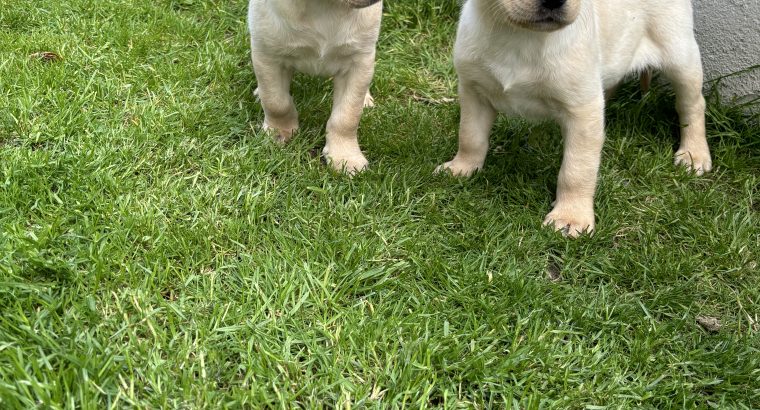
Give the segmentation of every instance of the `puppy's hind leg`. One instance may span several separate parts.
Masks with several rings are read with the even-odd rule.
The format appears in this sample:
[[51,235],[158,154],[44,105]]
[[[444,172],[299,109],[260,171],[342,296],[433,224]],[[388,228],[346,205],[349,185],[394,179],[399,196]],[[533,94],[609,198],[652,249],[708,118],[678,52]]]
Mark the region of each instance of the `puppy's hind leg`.
[[293,72],[274,64],[268,64],[254,59],[254,69],[258,85],[255,92],[258,96],[264,109],[265,117],[263,129],[274,131],[275,142],[288,143],[298,127],[298,114],[290,92],[290,85]]
[[663,67],[663,73],[672,83],[676,97],[676,108],[681,126],[681,135],[680,146],[675,155],[675,163],[683,165],[698,175],[708,172],[712,169],[712,162],[706,137],[705,118],[705,100],[702,94],[703,76],[699,50],[696,42],[692,37],[687,44],[681,45],[681,53],[686,53],[673,59]]

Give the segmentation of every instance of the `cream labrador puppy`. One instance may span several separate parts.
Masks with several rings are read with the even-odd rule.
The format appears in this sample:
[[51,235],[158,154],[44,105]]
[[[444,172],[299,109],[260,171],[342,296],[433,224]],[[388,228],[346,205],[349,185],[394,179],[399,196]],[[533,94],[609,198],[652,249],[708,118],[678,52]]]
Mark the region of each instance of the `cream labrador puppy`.
[[672,83],[676,93],[676,106],[682,127],[680,147],[674,160],[699,174],[712,170],[711,158],[705,135],[705,101],[702,94],[703,76],[699,50],[693,34],[692,6],[689,0],[469,0],[463,7],[454,50],[454,59],[459,79],[459,94],[461,109],[458,152],[452,160],[437,168],[466,177],[482,167],[488,150],[490,130],[498,112],[533,118],[552,118],[561,125],[564,142],[564,153],[557,186],[556,200],[544,223],[571,236],[593,231],[595,224],[593,204],[604,134],[604,92],[613,88],[627,75],[652,68],[661,70]]
[[298,127],[298,114],[290,93],[291,80],[295,71],[334,78],[333,110],[327,124],[326,144],[323,153],[330,164],[335,168],[352,174],[365,168],[368,163],[358,144],[357,132],[363,107],[372,104],[369,88],[374,72],[375,48],[379,33],[382,13],[382,2],[378,0],[249,0],[248,22],[251,39],[252,61],[258,85],[257,92],[265,113],[264,128],[273,132],[277,141],[284,143],[290,140]]

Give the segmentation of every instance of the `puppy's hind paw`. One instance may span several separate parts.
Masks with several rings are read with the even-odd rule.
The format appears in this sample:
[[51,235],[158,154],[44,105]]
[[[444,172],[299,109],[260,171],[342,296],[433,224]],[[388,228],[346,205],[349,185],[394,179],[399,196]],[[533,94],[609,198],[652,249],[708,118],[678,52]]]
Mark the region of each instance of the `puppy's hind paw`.
[[676,152],[674,161],[676,165],[684,165],[690,172],[694,172],[696,175],[700,176],[712,170],[712,162],[709,150],[694,150],[680,149]]

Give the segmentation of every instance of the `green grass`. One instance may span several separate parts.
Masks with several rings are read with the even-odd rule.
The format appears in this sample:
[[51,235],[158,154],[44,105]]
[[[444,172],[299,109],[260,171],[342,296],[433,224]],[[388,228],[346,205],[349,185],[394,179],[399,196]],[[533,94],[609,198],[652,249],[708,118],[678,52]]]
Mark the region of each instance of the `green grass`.
[[[760,408],[760,229],[760,124],[737,107],[709,104],[709,135],[716,171],[701,178],[671,165],[677,131],[671,91],[663,85],[643,97],[629,84],[608,108],[608,130],[597,202],[598,232],[593,236],[570,241],[540,226],[551,204],[561,157],[558,127],[500,118],[485,170],[468,181],[432,175],[433,168],[455,154],[458,111],[450,55],[457,14],[456,1],[387,1],[374,90],[377,106],[364,115],[359,137],[372,169],[352,180],[332,172],[317,158],[329,109],[329,82],[298,76],[293,87],[302,118],[302,130],[296,142],[281,149],[258,132],[263,113],[251,93],[256,83],[248,59],[244,1],[159,0],[45,1],[14,0],[0,7],[0,408],[190,408],[331,407],[622,408]],[[723,328],[710,333],[695,323],[699,314],[720,318]],[[56,52],[62,59],[48,62],[32,56],[39,51]]]

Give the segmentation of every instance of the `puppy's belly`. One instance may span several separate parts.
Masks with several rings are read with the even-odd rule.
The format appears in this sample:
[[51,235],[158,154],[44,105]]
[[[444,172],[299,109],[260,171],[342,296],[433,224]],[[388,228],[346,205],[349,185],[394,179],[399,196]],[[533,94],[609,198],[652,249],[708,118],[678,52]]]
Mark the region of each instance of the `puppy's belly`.
[[533,120],[540,120],[550,118],[554,118],[556,113],[553,111],[551,106],[543,99],[526,95],[522,95],[518,92],[508,92],[497,95],[491,95],[489,99],[496,110],[510,116],[517,116]]
[[346,72],[353,66],[360,55],[355,49],[351,49],[347,47],[334,47],[321,50],[317,48],[309,46],[295,47],[285,49],[272,49],[265,51],[259,49],[258,53],[267,53],[270,61],[276,61],[283,67],[310,75],[326,77],[331,77]]
[[337,75],[347,70],[352,62],[349,60],[342,60],[313,58],[309,59],[301,58],[296,58],[294,59],[287,59],[283,61],[283,65],[303,73],[315,76],[329,77]]
[[641,72],[647,69],[659,69],[662,64],[662,52],[650,38],[643,36],[636,42],[630,41],[631,44],[625,44],[625,48],[621,47],[616,50],[605,50],[603,57],[602,77],[604,88],[609,89],[615,86],[625,79],[625,77],[633,73]]
[[552,104],[550,99],[544,98],[536,94],[536,90],[542,89],[539,85],[519,85],[504,89],[497,85],[485,83],[487,84],[477,84],[475,87],[476,92],[487,99],[496,110],[509,116],[517,117],[521,117],[532,120],[539,120],[556,117],[556,109],[555,104]]

